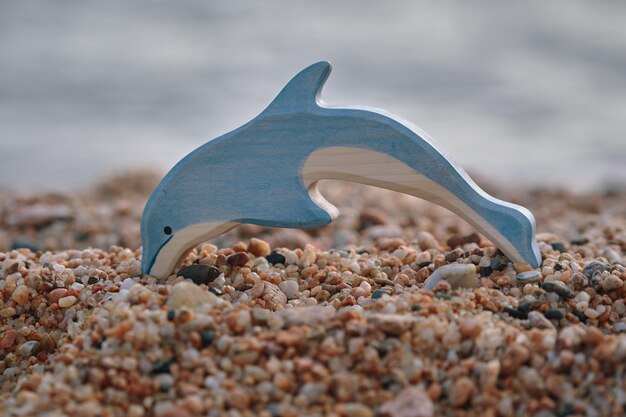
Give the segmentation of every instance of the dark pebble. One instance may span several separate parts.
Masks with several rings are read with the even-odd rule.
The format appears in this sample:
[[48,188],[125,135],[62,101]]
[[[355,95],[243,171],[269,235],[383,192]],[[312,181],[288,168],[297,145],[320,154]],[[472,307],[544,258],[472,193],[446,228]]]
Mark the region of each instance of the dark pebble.
[[211,282],[215,280],[221,273],[219,269],[213,266],[197,264],[194,264],[181,268],[177,273],[178,276],[182,276],[187,279],[191,279],[195,283],[199,285],[202,284],[207,285]]
[[483,277],[487,277],[491,275],[493,271],[493,269],[492,268],[488,266],[489,267],[482,267],[480,271],[481,276]]
[[494,258],[492,261],[490,266],[492,270],[496,270],[501,271],[505,269],[507,267],[508,261],[505,261],[499,258]]
[[175,317],[175,313],[176,314],[174,310],[169,310],[166,317],[168,321],[173,321]]
[[526,314],[531,310],[532,306],[532,304],[528,302],[524,302],[518,306],[517,310],[525,314]]
[[566,249],[565,250],[565,246],[561,243],[557,242],[551,244],[552,248],[556,251],[558,251],[562,253],[564,253]]
[[587,318],[583,312],[577,310],[573,310],[572,313],[573,314],[582,322],[586,322]]
[[100,280],[96,277],[92,276],[88,278],[87,283],[88,285],[92,285],[98,283],[99,281]]
[[426,261],[419,264],[420,269],[421,268],[427,267],[433,262],[429,261]]
[[371,298],[373,299],[377,299],[388,293],[385,291],[378,289],[373,292]]
[[593,261],[588,264],[587,264],[583,270],[583,274],[587,279],[591,279],[596,272],[602,272],[610,269],[610,265],[597,261]]
[[214,332],[211,330],[206,330],[201,332],[200,337],[201,335],[201,341],[202,347],[206,347],[212,344],[214,336]]
[[416,303],[411,306],[411,310],[414,311],[419,311],[421,310],[421,306],[420,305]]
[[223,291],[218,288],[214,287],[209,287],[209,291],[217,296],[221,296],[225,293]]
[[270,254],[265,257],[267,261],[273,265],[280,264],[285,264],[286,259],[282,254],[274,252]]
[[559,263],[558,263],[554,266],[554,270],[556,271],[560,271],[563,270],[563,266]]
[[562,310],[558,309],[550,309],[545,312],[544,315],[546,318],[551,319],[559,320],[563,318],[564,314]]
[[445,259],[447,263],[452,263],[459,259],[463,257],[465,253],[462,249],[457,248],[445,255]]
[[529,318],[527,313],[511,307],[506,307],[502,310],[511,316],[518,319],[525,319]]
[[106,339],[104,337],[95,342],[93,346],[97,349],[101,349],[103,343]]
[[560,296],[565,299],[570,299],[575,297],[575,293],[573,291],[563,284],[560,284],[556,282],[545,282],[541,284],[541,288],[546,291],[550,292],[554,292]]
[[243,252],[238,252],[228,256],[226,259],[226,263],[230,266],[242,267],[243,266],[249,261],[249,256],[247,253]]
[[14,239],[11,245],[11,250],[22,249],[28,249],[32,252],[37,252],[43,250],[42,246],[36,242],[28,238],[24,237],[19,237]]
[[158,374],[165,373],[169,373],[172,362],[171,360],[168,360],[164,361],[160,361],[155,364],[152,370],[152,373]]
[[575,414],[575,410],[573,404],[568,402],[565,402],[560,404],[557,410],[557,417],[565,417],[570,416]]
[[589,243],[589,239],[584,237],[580,237],[582,238],[576,238],[571,240],[570,243],[573,245],[584,245],[588,243]]

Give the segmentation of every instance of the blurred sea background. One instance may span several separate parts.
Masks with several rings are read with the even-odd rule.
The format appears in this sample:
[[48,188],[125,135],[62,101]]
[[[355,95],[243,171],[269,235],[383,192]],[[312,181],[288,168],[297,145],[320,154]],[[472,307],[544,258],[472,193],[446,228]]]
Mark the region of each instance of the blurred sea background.
[[105,176],[143,167],[164,172],[196,147],[251,120],[269,103],[292,76],[311,63],[328,59],[334,70],[322,94],[325,102],[335,105],[362,105],[382,108],[410,120],[432,135],[451,156],[478,179],[513,187],[520,185],[563,186],[577,192],[626,185],[626,2],[551,1],[508,2],[322,1],[290,2],[270,1],[58,1],[0,1],[0,189],[67,190],[84,187]]

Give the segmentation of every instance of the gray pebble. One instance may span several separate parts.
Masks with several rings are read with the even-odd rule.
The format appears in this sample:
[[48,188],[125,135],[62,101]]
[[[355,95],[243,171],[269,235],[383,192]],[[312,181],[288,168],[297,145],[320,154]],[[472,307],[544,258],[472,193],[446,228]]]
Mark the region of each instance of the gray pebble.
[[583,270],[583,273],[587,279],[591,279],[596,272],[601,272],[609,269],[610,265],[602,263],[598,261],[593,261],[588,264],[587,264]]
[[555,280],[554,282],[544,282],[541,286],[542,289],[549,292],[553,292],[565,299],[569,299],[574,298],[576,294],[564,284]]

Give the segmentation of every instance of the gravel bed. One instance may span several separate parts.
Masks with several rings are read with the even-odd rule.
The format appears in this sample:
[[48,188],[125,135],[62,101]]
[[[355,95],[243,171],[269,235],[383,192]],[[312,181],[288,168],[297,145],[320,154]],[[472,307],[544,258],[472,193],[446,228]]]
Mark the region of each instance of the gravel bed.
[[431,416],[616,416],[626,414],[626,192],[618,190],[579,195],[560,190],[526,189],[493,191],[497,196],[524,204],[536,214],[543,262],[539,269],[513,263],[462,220],[437,206],[400,194],[337,182],[322,184],[322,192],[343,214],[325,228],[297,230],[243,226],[195,249],[166,281],[140,274],[139,217],[157,177],[147,172],[120,176],[76,194],[25,195],[17,193],[0,193],[0,416],[262,416],[426,417]]

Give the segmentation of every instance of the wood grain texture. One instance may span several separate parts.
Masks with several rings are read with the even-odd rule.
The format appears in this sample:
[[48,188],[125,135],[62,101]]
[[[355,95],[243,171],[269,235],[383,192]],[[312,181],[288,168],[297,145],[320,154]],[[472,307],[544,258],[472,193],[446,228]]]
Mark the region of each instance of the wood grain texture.
[[318,180],[334,178],[359,182],[410,194],[444,206],[465,219],[488,237],[512,260],[538,266],[540,255],[535,239],[535,221],[531,213],[524,208],[493,198],[482,190],[420,129],[408,122],[380,110],[361,107],[329,107],[319,103],[319,93],[330,72],[330,63],[320,62],[307,68],[294,77],[267,108],[257,117],[243,126],[203,145],[184,158],[165,176],[148,201],[142,218],[143,272],[162,277],[169,275],[181,255],[201,239],[213,237],[242,222],[274,227],[318,227],[327,224],[338,215],[337,210],[319,194],[316,185]]

